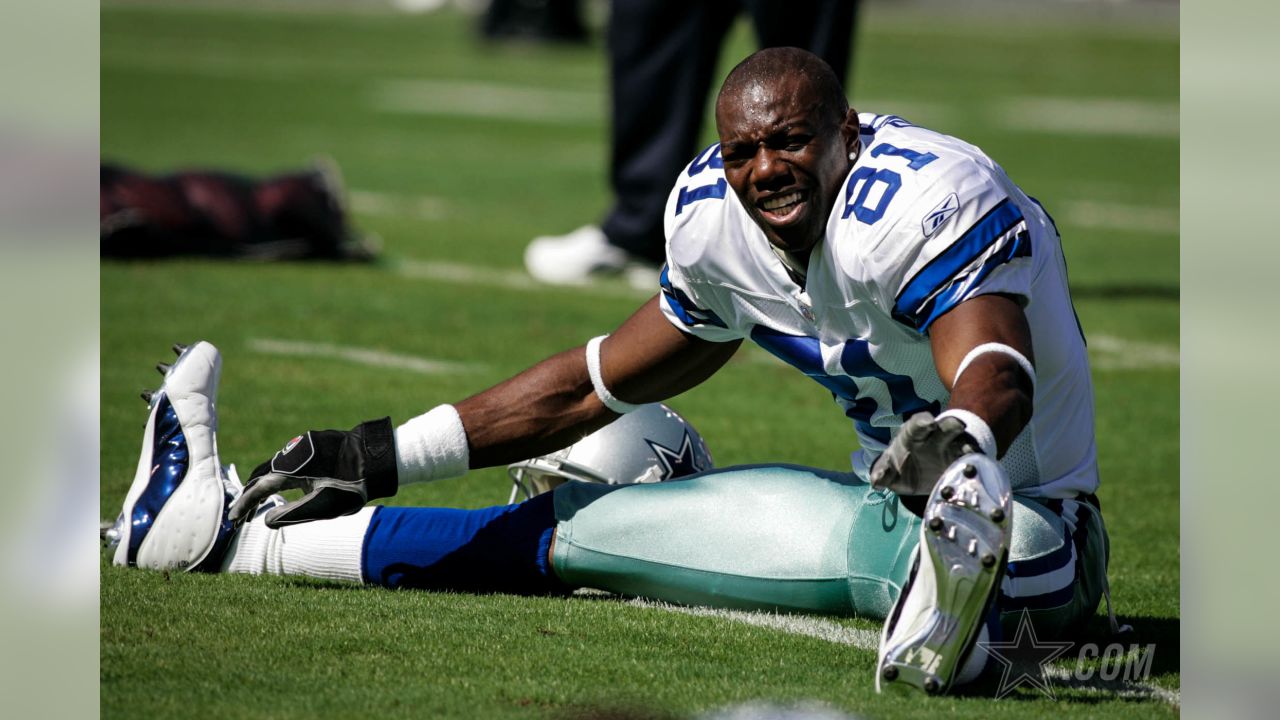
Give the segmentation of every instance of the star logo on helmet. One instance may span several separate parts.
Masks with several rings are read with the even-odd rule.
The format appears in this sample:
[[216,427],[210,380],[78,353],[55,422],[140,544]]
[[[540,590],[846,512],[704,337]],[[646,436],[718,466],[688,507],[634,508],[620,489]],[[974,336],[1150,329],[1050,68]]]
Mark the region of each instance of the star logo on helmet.
[[693,450],[692,439],[686,430],[679,450],[674,450],[654,441],[644,440],[655,453],[662,468],[660,481],[664,481],[693,474],[701,471]]

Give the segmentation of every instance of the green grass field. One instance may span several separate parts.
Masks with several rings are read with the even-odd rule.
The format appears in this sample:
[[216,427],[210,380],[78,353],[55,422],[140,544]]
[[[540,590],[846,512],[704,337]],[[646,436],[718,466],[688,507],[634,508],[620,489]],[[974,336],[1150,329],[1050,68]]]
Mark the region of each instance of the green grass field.
[[[298,167],[321,153],[337,159],[345,173],[358,226],[383,236],[386,259],[372,266],[174,262],[102,264],[102,517],[114,519],[133,474],[145,411],[137,392],[159,384],[153,367],[172,342],[208,339],[225,355],[219,405],[221,457],[247,471],[302,429],[349,426],[387,413],[398,420],[482,389],[545,356],[609,330],[644,298],[619,284],[556,291],[519,283],[521,251],[533,235],[563,232],[600,217],[608,204],[604,49],[483,45],[466,16],[218,7],[170,9],[108,4],[102,12],[102,158],[156,170],[205,165],[256,173]],[[680,717],[750,700],[817,700],[866,717],[1162,716],[1177,713],[1176,697],[1061,685],[1052,701],[1025,687],[998,701],[979,695],[934,699],[875,696],[870,650],[714,617],[693,616],[601,598],[544,599],[385,591],[288,578],[174,575],[113,568],[105,557],[101,569],[101,708],[110,717],[584,717],[624,711],[638,717]],[[1063,233],[1077,306],[1094,356],[1103,503],[1112,539],[1112,589],[1121,618],[1137,627],[1133,642],[1157,644],[1149,685],[1179,689],[1178,45],[1175,25],[1133,21],[1103,23],[1071,17],[939,16],[872,5],[866,13],[856,52],[852,99],[859,108],[898,114],[977,143],[1054,214]],[[782,461],[845,469],[854,434],[826,393],[793,371],[745,351],[714,379],[672,403],[702,430],[720,465]],[[505,502],[510,487],[501,469],[403,490],[394,503],[478,507]],[[280,352],[303,342],[459,363],[458,372],[430,374],[364,364],[344,356]],[[753,47],[742,25],[725,51],[725,70]],[[825,618],[840,629],[878,630],[877,622]]]

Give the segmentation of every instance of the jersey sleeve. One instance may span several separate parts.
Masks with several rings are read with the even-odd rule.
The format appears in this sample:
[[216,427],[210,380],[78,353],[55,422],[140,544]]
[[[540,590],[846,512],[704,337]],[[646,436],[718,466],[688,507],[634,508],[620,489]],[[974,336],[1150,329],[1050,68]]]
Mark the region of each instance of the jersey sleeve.
[[713,342],[726,342],[739,339],[740,335],[727,327],[726,323],[709,307],[709,303],[700,303],[692,291],[691,287],[677,271],[673,272],[670,265],[664,265],[660,277],[661,294],[660,304],[663,314],[677,329],[701,339]]
[[983,294],[1003,293],[1018,297],[1024,304],[1029,295],[1033,277],[1032,244],[1027,222],[1020,207],[988,169],[980,172],[962,173],[958,181],[935,183],[922,197],[915,211],[921,218],[907,217],[897,230],[900,235],[892,282],[882,289],[893,292],[891,315],[897,320],[925,335],[934,321],[964,301]]
[[707,276],[715,272],[708,267],[713,263],[712,248],[720,245],[724,234],[724,204],[728,190],[719,153],[719,143],[714,143],[703,150],[678,175],[665,207],[664,226],[667,261],[660,274],[660,304],[663,314],[679,330],[704,340],[720,343],[740,339],[743,334],[732,328],[732,303]]

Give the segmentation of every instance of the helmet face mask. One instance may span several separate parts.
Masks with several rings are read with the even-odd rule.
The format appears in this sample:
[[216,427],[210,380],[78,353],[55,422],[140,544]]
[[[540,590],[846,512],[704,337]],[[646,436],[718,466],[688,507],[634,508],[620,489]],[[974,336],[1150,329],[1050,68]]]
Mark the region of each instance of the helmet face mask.
[[701,436],[685,419],[663,404],[645,405],[561,450],[510,465],[507,470],[514,484],[509,502],[530,498],[551,490],[569,480],[606,484],[627,484],[665,481],[712,469],[714,464]]

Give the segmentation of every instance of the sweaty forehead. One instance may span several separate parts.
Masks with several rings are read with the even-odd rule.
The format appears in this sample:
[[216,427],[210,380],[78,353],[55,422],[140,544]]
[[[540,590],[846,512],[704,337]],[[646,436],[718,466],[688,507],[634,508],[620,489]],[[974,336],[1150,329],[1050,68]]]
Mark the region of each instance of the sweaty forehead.
[[717,127],[722,140],[732,137],[751,136],[770,133],[800,122],[814,122],[820,112],[819,103],[814,92],[805,84],[784,80],[771,81],[753,80],[726,90],[718,99],[716,111]]

